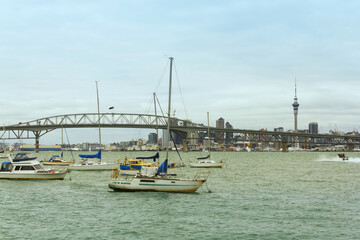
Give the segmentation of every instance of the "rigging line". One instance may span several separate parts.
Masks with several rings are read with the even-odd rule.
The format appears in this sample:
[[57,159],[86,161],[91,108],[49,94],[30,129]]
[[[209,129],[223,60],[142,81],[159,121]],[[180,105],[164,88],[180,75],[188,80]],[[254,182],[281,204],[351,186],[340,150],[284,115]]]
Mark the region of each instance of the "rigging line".
[[186,117],[186,119],[189,119],[187,110],[185,106],[185,102],[183,96],[180,85],[179,76],[178,78],[177,70],[175,62],[174,61],[174,66],[175,74],[178,85],[181,98],[185,113]]
[[73,160],[74,160],[73,152],[72,152],[70,143],[67,133],[66,128],[64,128],[65,132],[68,142],[69,147]]
[[157,95],[155,95],[156,99],[161,111],[163,117],[165,117],[165,115],[161,107],[161,105],[157,97]]
[[155,89],[155,91],[152,91],[156,93],[159,88],[161,83],[164,78],[166,72],[168,68],[169,63],[168,59],[166,59],[166,63],[162,73],[158,81],[158,83]]

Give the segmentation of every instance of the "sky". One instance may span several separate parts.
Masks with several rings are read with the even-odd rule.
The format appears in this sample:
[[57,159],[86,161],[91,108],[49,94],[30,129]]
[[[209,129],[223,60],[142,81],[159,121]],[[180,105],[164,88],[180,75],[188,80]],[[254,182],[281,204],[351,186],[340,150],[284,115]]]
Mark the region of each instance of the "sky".
[[[176,117],[207,125],[206,113],[210,112],[210,125],[215,126],[216,119],[222,117],[236,128],[258,130],[264,127],[271,131],[278,126],[288,130],[295,128],[293,109],[295,78],[299,105],[298,129],[307,129],[310,122],[318,122],[320,131],[324,133],[330,130],[351,131],[360,129],[360,110],[357,102],[360,97],[360,32],[358,26],[360,19],[360,1],[296,1],[228,0],[222,1],[120,0],[88,1],[82,0],[62,0],[46,1],[24,0],[0,1],[0,125],[8,125],[58,115],[77,113],[97,113],[95,81],[99,81],[100,112],[109,112],[109,107],[114,105],[114,113],[153,113],[152,94],[156,92],[163,109],[167,109],[169,56],[175,59],[172,105]],[[102,142],[109,143],[144,138],[153,130],[127,129],[103,129]],[[97,129],[68,129],[68,134],[71,142],[98,142]],[[61,132],[57,130],[47,134],[40,139],[40,144],[59,144]],[[33,144],[34,140],[27,141]]]

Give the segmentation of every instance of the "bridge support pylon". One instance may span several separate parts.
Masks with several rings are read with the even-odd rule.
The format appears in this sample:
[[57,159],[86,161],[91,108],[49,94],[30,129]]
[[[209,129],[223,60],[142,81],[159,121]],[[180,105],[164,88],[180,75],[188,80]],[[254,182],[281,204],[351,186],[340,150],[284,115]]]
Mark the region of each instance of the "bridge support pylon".
[[282,145],[282,152],[288,152],[288,143],[287,142],[283,142]]
[[39,132],[34,132],[35,138],[35,152],[38,153],[39,151],[39,144],[40,136]]
[[349,144],[348,146],[348,150],[349,152],[353,152],[354,148],[354,144]]

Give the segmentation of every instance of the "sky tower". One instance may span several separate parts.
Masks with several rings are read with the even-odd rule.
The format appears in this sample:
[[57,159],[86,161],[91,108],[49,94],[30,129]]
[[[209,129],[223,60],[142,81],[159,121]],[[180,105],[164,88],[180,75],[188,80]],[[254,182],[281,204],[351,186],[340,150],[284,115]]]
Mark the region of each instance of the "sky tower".
[[299,105],[297,101],[296,86],[296,79],[295,82],[295,92],[294,103],[292,104],[294,111],[294,131],[297,132],[297,121],[298,109]]

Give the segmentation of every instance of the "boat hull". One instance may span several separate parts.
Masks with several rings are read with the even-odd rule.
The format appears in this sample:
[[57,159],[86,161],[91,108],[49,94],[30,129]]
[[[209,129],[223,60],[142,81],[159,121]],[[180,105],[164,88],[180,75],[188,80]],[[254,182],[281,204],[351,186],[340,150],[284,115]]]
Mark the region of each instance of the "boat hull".
[[190,164],[190,167],[193,168],[222,168],[224,164],[222,163],[213,163],[215,164],[207,163],[202,163],[204,164],[198,163],[194,163],[196,164]]
[[48,173],[22,173],[4,172],[0,172],[0,179],[19,180],[62,180],[65,178],[66,174],[66,172]]
[[69,165],[74,163],[72,162],[55,162],[43,161],[43,163],[42,161],[43,165],[47,165],[58,166],[69,166]]
[[114,180],[109,183],[109,187],[115,191],[133,192],[136,191],[152,191],[167,192],[188,193],[192,193],[196,191],[207,180],[192,180],[178,179],[144,178],[134,178],[132,179]]
[[119,168],[119,164],[115,163],[114,164],[98,163],[94,163],[92,164],[84,164],[86,165],[81,164],[77,164],[69,165],[67,168],[68,171],[105,171],[114,170]]

